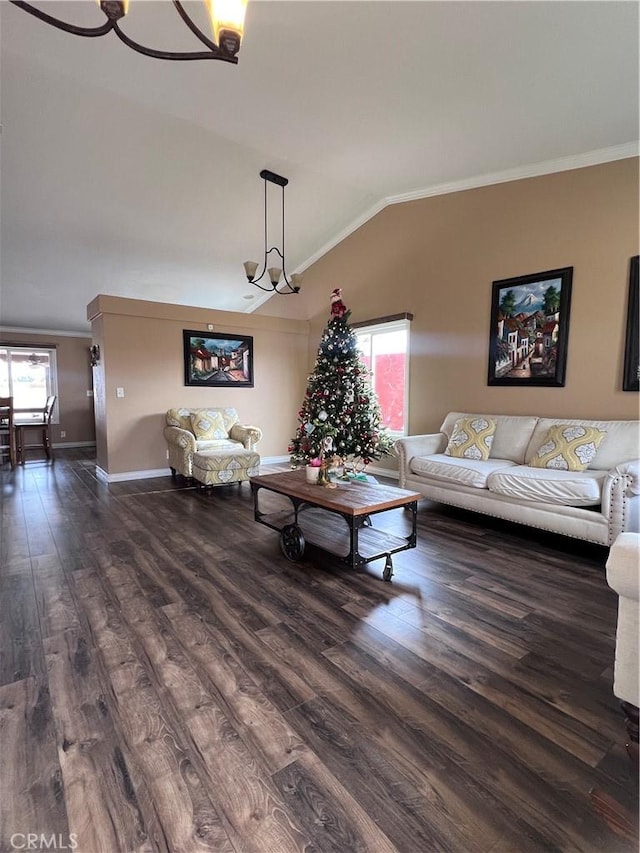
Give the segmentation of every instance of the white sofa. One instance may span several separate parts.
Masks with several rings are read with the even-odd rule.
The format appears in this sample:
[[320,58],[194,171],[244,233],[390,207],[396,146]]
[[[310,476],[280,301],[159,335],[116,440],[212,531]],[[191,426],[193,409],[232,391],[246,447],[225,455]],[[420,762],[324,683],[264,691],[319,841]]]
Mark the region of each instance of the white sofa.
[[[603,545],[610,545],[622,531],[640,529],[640,422],[541,418],[535,416],[477,415],[470,413],[451,412],[446,416],[439,433],[406,437],[395,442],[399,461],[399,487],[418,491],[429,499]],[[549,428],[556,424],[577,424],[596,427],[606,432],[594,458],[585,471],[573,472],[530,467],[529,463],[542,444]],[[497,423],[490,454],[486,462],[444,455],[457,419],[475,417],[491,418]]]

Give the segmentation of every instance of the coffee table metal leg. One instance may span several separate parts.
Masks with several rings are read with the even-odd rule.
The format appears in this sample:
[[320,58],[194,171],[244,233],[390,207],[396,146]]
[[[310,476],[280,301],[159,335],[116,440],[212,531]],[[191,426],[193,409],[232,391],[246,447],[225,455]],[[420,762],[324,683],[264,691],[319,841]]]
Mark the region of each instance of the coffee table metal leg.
[[[339,514],[346,522],[349,528],[350,538],[350,548],[349,553],[343,560],[352,568],[359,569],[367,562],[359,553],[359,531],[360,527],[366,524],[362,516],[352,516],[340,513]],[[367,520],[370,517],[366,516]]]
[[280,544],[282,552],[290,561],[295,562],[301,560],[304,554],[305,546],[305,541],[303,533],[300,527],[296,524],[291,524],[283,527],[280,536]]
[[407,538],[408,547],[412,548],[416,547],[417,541],[417,509],[418,505],[417,500],[406,505],[406,509],[412,514],[412,529],[411,533]]

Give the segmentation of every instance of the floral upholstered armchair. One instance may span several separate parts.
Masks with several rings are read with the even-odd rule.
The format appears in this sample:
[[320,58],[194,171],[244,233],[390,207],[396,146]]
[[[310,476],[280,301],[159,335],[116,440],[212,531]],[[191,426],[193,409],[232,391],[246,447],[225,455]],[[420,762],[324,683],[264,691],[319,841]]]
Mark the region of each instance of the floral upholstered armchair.
[[226,408],[200,408],[196,409],[176,408],[168,410],[165,417],[166,423],[164,434],[168,444],[169,460],[172,476],[178,473],[189,478],[193,478],[193,456],[196,451],[252,449],[262,437],[262,430],[257,427],[238,423],[239,417],[235,408]]

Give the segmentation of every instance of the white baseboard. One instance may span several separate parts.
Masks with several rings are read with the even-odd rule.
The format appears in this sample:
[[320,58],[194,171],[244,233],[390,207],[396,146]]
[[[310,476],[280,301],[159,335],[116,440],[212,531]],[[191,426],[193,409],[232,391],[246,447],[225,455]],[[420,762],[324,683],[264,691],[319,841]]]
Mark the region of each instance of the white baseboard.
[[[106,472],[98,466],[96,466],[96,475],[99,480],[106,483],[111,483],[153,478],[158,477],[170,476],[170,468],[123,472],[116,474],[110,474]],[[281,455],[283,456],[261,457],[260,464],[262,465],[290,463],[290,455]],[[372,466],[367,466],[367,472],[374,473],[396,479],[398,478],[398,472],[385,469],[377,469]]]
[[263,465],[275,464],[290,463],[290,455],[282,455],[284,456],[261,457],[260,464]]
[[96,476],[101,482],[111,483],[170,476],[171,472],[169,468],[124,472],[113,474],[106,473],[101,467],[96,466]]
[[96,441],[82,441],[80,442],[62,442],[52,443],[52,449],[66,449],[86,447],[96,447]]
[[[399,472],[396,470],[368,465],[366,468],[366,473],[370,473],[374,475],[385,476],[392,479],[399,479]],[[285,456],[261,457],[261,464],[267,465],[272,464],[280,464],[290,462],[290,456],[284,455]]]
[[[160,477],[170,476],[171,472],[169,468],[154,469],[146,470],[123,472],[115,474],[109,474],[100,467],[96,465],[96,475],[99,480],[106,483],[122,482]],[[280,464],[289,461],[290,457],[286,454],[285,456],[261,457],[261,465],[274,464]]]
[[365,471],[365,473],[379,476],[383,476],[389,478],[397,480],[399,479],[399,473],[397,470],[389,469],[381,467],[377,467],[373,465],[367,465]]

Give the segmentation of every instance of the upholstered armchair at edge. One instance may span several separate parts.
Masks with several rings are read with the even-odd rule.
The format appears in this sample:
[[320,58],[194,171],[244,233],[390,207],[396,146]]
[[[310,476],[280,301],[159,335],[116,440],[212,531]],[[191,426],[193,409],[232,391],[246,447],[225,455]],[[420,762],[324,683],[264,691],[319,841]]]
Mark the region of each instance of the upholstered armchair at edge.
[[626,790],[625,803],[621,802],[610,792],[601,788],[593,788],[590,792],[591,803],[595,811],[609,826],[613,832],[636,845],[632,849],[637,850],[639,816],[638,811],[639,714],[640,698],[639,674],[640,666],[640,620],[640,534],[633,532],[622,532],[615,540],[610,550],[606,565],[607,584],[618,594],[618,611],[613,679],[613,693],[620,702],[626,725],[626,747],[631,763],[628,780],[622,784]]
[[234,407],[224,408],[175,408],[167,411],[165,417],[166,424],[163,431],[168,447],[168,458],[172,476],[179,474],[189,479],[193,479],[193,457],[196,452],[246,450],[251,452],[263,436],[260,427],[238,423],[240,417]]
[[628,739],[627,750],[637,770],[639,759],[639,721],[640,689],[639,682],[640,660],[639,646],[640,642],[640,534],[633,532],[627,532],[619,535],[611,547],[606,566],[608,585],[619,595],[616,640],[613,692],[620,701],[625,718]]

